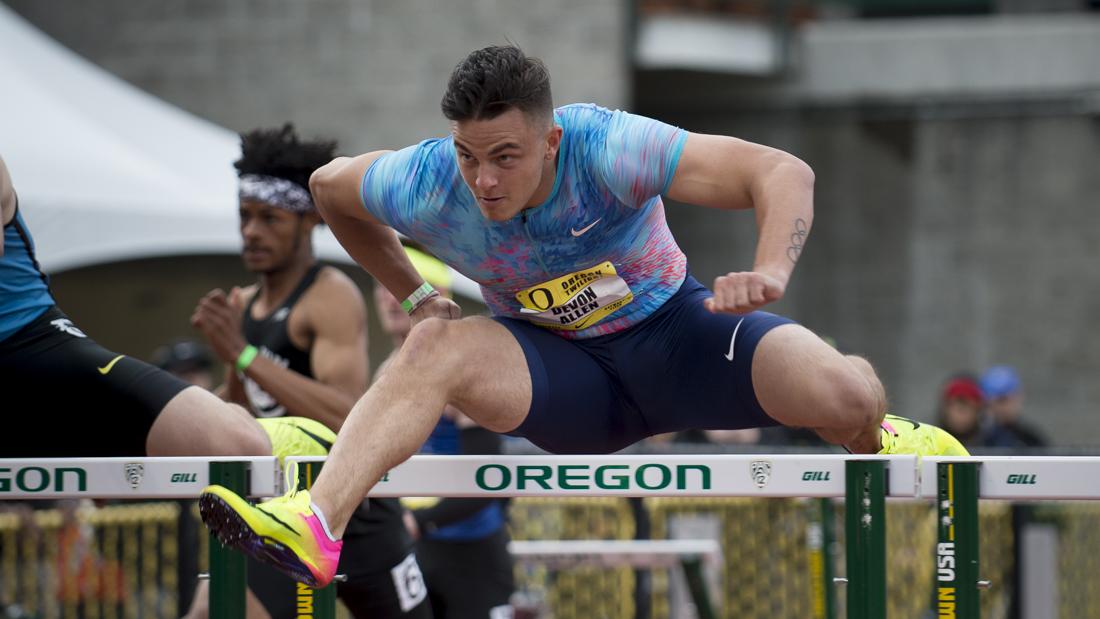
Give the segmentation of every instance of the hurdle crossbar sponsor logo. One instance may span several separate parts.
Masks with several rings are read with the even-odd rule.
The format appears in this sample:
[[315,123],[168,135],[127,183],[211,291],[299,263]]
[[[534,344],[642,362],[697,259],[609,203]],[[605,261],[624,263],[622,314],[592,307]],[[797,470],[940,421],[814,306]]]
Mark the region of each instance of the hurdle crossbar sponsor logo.
[[525,490],[550,490],[554,489],[583,491],[594,488],[606,490],[636,490],[655,491],[668,489],[683,490],[710,490],[712,486],[712,473],[710,465],[686,464],[667,465],[659,463],[638,464],[609,464],[597,466],[580,464],[568,465],[522,465],[488,464],[480,466],[475,472],[475,482],[479,488],[486,491]]
[[803,481],[831,481],[831,471],[820,471],[808,470],[803,473],[802,478]]
[[59,467],[26,466],[13,469],[9,468],[0,468],[0,493],[17,491],[31,493],[52,491],[61,492],[74,489],[79,492],[85,492],[87,488],[87,474],[84,468],[78,467]]
[[173,473],[170,477],[170,483],[195,483],[198,481],[196,473]]
[[1037,481],[1037,474],[1009,474],[1007,477],[1006,483],[1010,485],[1036,485]]

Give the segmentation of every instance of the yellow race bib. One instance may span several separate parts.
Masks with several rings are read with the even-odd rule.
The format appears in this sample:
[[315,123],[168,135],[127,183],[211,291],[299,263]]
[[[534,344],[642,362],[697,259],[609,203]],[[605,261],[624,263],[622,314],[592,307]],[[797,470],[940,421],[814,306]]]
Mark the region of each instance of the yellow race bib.
[[518,292],[515,296],[521,305],[521,313],[532,323],[549,328],[568,330],[580,330],[593,325],[633,300],[633,294],[626,282],[619,276],[611,262],[607,261],[601,264],[563,276]]

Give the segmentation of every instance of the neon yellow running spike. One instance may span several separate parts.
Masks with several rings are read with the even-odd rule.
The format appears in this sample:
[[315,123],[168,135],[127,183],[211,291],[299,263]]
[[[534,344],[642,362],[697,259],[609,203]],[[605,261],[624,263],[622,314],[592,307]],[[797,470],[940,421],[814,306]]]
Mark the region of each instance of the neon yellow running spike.
[[970,456],[965,448],[955,437],[939,427],[895,415],[887,414],[882,424],[881,438],[882,448],[878,453],[891,455],[910,454],[921,456]]
[[336,439],[336,434],[326,426],[315,420],[303,417],[286,416],[288,417],[258,418],[257,421],[268,435],[273,447],[273,455],[277,456],[281,466],[286,456],[326,456]]
[[330,583],[336,572],[343,541],[334,541],[329,538],[312,508],[308,490],[297,490],[297,465],[293,461],[286,471],[289,491],[283,496],[253,505],[228,489],[215,485],[205,488],[199,498],[200,515],[205,524],[223,545],[229,546],[273,566],[297,581],[319,588]]

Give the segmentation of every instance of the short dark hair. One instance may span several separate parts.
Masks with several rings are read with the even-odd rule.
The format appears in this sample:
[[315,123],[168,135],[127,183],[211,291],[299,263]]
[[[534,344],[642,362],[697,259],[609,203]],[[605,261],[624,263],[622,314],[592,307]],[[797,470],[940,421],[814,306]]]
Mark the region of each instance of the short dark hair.
[[337,142],[329,140],[302,141],[296,132],[294,125],[288,122],[280,128],[265,129],[261,128],[241,134],[241,158],[234,163],[239,175],[252,174],[271,176],[288,180],[308,189],[310,175],[318,168],[329,163],[335,156]]
[[520,48],[509,45],[487,47],[473,52],[457,65],[451,75],[441,105],[443,114],[448,120],[456,121],[492,119],[514,107],[530,116],[549,118],[553,112],[549,72],[541,60],[526,56]]

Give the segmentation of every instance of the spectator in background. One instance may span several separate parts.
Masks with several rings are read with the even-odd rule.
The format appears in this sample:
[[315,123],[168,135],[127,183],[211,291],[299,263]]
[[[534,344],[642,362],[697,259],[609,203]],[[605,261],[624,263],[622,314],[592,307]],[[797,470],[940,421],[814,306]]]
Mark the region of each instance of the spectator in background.
[[1024,398],[1021,381],[1016,371],[1010,366],[1001,365],[989,368],[981,376],[980,383],[992,420],[992,424],[985,438],[985,445],[991,447],[1039,447],[1047,444],[1047,440],[1035,427],[1020,420]]
[[212,356],[206,346],[194,340],[186,339],[179,339],[158,348],[154,352],[151,359],[151,363],[161,369],[173,374],[191,384],[209,390],[213,390],[215,385]]
[[981,388],[973,376],[966,374],[957,374],[948,379],[941,392],[938,425],[953,435],[968,448],[983,445],[983,411],[985,404]]

